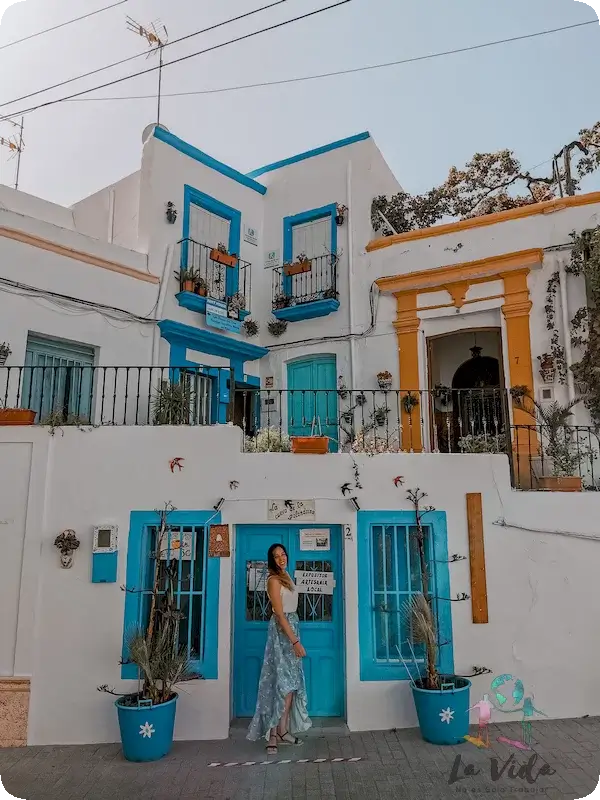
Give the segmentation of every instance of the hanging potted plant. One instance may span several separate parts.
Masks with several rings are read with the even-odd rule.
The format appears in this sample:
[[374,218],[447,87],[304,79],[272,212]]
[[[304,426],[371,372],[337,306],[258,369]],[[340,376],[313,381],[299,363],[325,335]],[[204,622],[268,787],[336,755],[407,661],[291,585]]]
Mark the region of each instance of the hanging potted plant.
[[392,386],[393,376],[389,371],[386,370],[381,372],[377,373],[377,379],[379,388],[386,391],[390,390]]
[[411,415],[414,408],[416,408],[419,404],[419,397],[416,393],[408,392],[403,398],[402,402],[405,412],[409,415]]
[[306,254],[302,253],[297,256],[295,263],[284,263],[284,273],[287,277],[311,271],[312,267],[311,261],[307,258]]
[[0,426],[18,426],[33,425],[35,421],[36,412],[25,408],[10,408],[0,404]]
[[272,319],[267,323],[267,327],[268,331],[271,335],[275,337],[279,337],[285,333],[287,329],[287,320]]
[[310,436],[292,436],[291,439],[292,454],[310,454],[317,455],[327,454],[329,449],[329,437],[322,435],[320,417],[318,420],[319,431],[319,435],[315,435],[317,419],[313,420]]
[[[180,610],[176,592],[179,581],[180,558],[169,557],[171,551],[170,528],[167,514],[176,509],[168,502],[159,513],[160,519],[157,533],[148,617],[145,626],[131,633],[127,641],[127,663],[133,663],[138,668],[141,686],[137,693],[119,695],[116,704],[124,758],[132,762],[149,762],[161,759],[171,751],[178,696],[174,687],[183,682],[203,678],[192,671],[187,649],[179,646],[179,632],[186,615]],[[118,694],[105,685],[97,688],[102,692]]]
[[236,267],[238,263],[238,258],[237,254],[229,254],[227,248],[223,243],[219,243],[217,248],[213,248],[210,252],[210,258],[211,260],[229,267]]
[[12,352],[8,343],[3,341],[0,345],[0,366],[4,366],[8,358]]
[[374,409],[373,418],[377,426],[382,427],[386,424],[388,416],[390,409],[385,406],[379,406]]
[[242,327],[244,332],[247,337],[252,337],[257,335],[259,331],[259,323],[247,317],[242,323]]
[[198,295],[204,297],[207,295],[207,283],[205,279],[197,275],[194,282],[194,292]]
[[[409,601],[405,602],[402,609],[412,641],[409,645],[412,656],[411,686],[421,734],[424,740],[432,744],[443,745],[454,745],[464,743],[469,731],[469,698],[471,682],[461,676],[440,674],[438,666],[438,636],[435,611],[438,599],[433,594],[434,584],[430,578],[434,565],[430,526],[423,525],[423,517],[435,509],[419,505],[427,495],[418,489],[408,491],[407,496],[415,510],[415,524],[410,533],[416,543],[417,565],[421,591],[412,595]],[[421,650],[422,658],[416,656],[412,643]],[[406,662],[400,649],[400,655],[406,667]]]
[[553,355],[548,353],[545,353],[538,357],[538,361],[540,362],[540,374],[544,383],[553,383],[555,379],[556,371],[555,359]]
[[341,226],[344,224],[345,218],[346,213],[348,210],[347,206],[342,204],[336,204],[336,214],[335,219],[336,225]]
[[192,269],[188,269],[182,268],[179,273],[175,273],[178,278],[180,283],[181,291],[186,292],[193,292],[195,284],[196,277],[194,272]]
[[452,390],[450,387],[439,384],[436,384],[433,391],[433,396],[439,403],[442,408],[446,408],[452,400]]

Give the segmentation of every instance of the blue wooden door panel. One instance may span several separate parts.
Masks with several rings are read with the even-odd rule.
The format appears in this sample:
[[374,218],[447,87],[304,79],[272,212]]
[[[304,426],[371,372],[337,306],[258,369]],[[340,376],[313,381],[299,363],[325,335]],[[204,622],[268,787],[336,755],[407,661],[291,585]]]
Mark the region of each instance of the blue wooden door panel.
[[289,363],[287,368],[288,402],[288,431],[291,436],[310,436],[312,432],[330,437],[330,452],[338,452],[338,413],[337,372],[335,356],[316,356]]
[[[342,539],[339,527],[330,526],[331,550],[317,552],[300,550],[300,526],[245,526],[237,528],[236,551],[233,694],[234,716],[249,717],[254,714],[259,677],[263,659],[271,610],[266,593],[266,555],[271,544],[278,542],[285,546],[289,555],[289,570],[292,575],[298,570],[333,571],[336,582],[333,596],[301,594],[299,604],[300,634],[307,653],[304,665],[308,696],[309,714],[315,717],[344,715],[345,701],[343,630],[343,588],[341,550]],[[318,527],[306,525],[301,528]]]

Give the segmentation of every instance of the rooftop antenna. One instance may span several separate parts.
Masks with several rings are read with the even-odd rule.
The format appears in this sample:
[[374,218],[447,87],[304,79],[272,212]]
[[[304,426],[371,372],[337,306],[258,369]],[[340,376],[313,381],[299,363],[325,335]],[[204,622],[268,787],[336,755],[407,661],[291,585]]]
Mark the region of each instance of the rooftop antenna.
[[160,125],[161,88],[162,82],[163,54],[163,49],[168,40],[168,33],[166,27],[158,20],[152,22],[146,28],[127,15],[126,20],[127,29],[146,40],[149,47],[148,58],[158,51],[159,57],[158,80],[157,109],[157,117],[156,124]]
[[21,159],[21,155],[24,149],[25,145],[23,137],[24,117],[22,116],[19,124],[8,118],[3,121],[12,125],[13,127],[18,129],[18,133],[8,137],[0,136],[0,145],[8,149],[10,153],[9,160],[16,158],[17,162],[14,187],[17,191],[19,180]]

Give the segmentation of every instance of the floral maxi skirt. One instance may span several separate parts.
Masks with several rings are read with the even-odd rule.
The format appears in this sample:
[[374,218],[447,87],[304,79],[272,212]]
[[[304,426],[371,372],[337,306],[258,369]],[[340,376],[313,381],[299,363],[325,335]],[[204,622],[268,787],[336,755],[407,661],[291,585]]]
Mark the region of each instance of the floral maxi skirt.
[[[296,656],[289,640],[273,616],[268,627],[268,635],[263,664],[260,676],[256,710],[248,731],[247,738],[253,742],[262,738],[269,739],[271,729],[276,727],[284,711],[285,699],[289,693],[293,693],[289,719],[289,733],[294,736],[309,729],[312,725],[307,712],[307,697],[302,660]],[[294,632],[298,636],[298,617],[296,613],[285,614]]]

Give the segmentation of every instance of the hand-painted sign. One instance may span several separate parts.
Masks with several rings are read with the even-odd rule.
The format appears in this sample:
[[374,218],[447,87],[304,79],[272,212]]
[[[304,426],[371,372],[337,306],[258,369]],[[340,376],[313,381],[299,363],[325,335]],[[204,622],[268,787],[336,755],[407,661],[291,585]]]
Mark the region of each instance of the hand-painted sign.
[[226,303],[209,298],[207,298],[206,305],[206,325],[212,327],[228,332],[235,333],[240,333],[241,329],[241,323],[239,320],[230,318]]
[[290,520],[302,519],[309,520],[314,520],[316,513],[314,500],[267,500],[268,504],[267,517],[269,521]]
[[320,594],[333,595],[334,590],[336,583],[332,572],[300,571],[295,571],[295,582],[299,593]]

